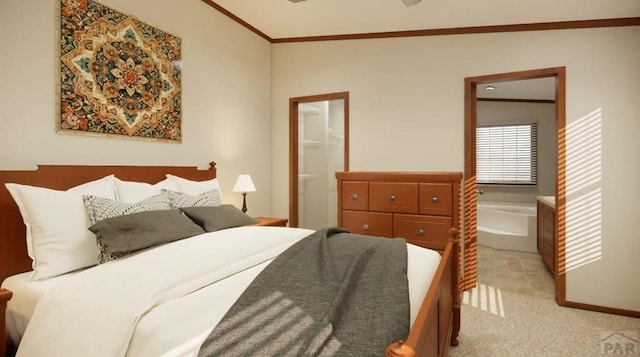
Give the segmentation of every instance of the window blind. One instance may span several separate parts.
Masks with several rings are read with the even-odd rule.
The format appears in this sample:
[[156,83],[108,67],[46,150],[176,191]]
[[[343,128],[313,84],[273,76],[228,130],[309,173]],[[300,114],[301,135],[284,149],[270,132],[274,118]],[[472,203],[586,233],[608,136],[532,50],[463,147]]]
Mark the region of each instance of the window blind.
[[535,123],[531,124],[517,125],[482,126],[476,129],[476,175],[478,183],[493,184],[518,184],[535,185],[537,181],[537,128]]

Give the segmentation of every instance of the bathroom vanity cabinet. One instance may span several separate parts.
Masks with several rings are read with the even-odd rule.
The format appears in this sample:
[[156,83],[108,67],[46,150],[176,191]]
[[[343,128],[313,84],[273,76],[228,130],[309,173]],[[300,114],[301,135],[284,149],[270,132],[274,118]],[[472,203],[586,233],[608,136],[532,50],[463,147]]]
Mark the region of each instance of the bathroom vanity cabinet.
[[547,267],[555,277],[556,273],[557,245],[556,240],[556,213],[554,197],[542,196],[537,198],[537,249]]

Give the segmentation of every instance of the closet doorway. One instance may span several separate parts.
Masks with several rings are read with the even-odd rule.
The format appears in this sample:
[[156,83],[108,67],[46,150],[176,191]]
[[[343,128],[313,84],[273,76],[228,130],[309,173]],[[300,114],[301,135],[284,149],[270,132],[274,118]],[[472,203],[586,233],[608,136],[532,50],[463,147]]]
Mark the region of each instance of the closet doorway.
[[468,290],[475,286],[477,281],[477,195],[478,189],[476,177],[476,148],[477,106],[477,86],[494,83],[551,77],[555,78],[555,114],[557,134],[556,140],[557,146],[557,177],[555,191],[556,212],[555,219],[557,256],[555,262],[555,301],[562,306],[566,304],[566,281],[565,260],[566,240],[565,236],[566,174],[566,144],[565,137],[566,115],[566,67],[556,67],[543,69],[495,74],[465,78],[465,171],[464,194],[464,216],[463,289]]
[[289,173],[289,226],[312,229],[316,229],[337,225],[337,187],[336,172],[349,170],[349,92],[341,92],[301,97],[289,98]]

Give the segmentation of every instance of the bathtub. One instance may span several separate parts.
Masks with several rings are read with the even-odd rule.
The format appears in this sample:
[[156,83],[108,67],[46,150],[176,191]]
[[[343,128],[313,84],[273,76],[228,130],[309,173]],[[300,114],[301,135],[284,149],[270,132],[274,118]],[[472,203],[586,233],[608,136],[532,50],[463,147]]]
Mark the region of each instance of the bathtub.
[[477,207],[477,240],[478,244],[498,249],[528,252],[537,252],[537,231],[536,208],[535,203],[528,204],[520,203],[486,202],[478,202]]

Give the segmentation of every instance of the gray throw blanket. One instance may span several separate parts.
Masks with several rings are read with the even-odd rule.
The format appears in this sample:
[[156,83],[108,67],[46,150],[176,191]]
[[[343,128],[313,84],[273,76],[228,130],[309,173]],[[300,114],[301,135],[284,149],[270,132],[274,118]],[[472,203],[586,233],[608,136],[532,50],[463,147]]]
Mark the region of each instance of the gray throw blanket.
[[199,357],[224,356],[383,356],[386,346],[400,339],[405,339],[409,330],[409,309],[406,240],[400,239],[376,238],[353,234],[341,229],[330,228],[320,230],[301,240],[280,255],[257,276],[203,343],[199,352]]

